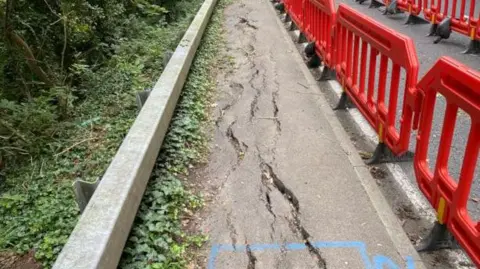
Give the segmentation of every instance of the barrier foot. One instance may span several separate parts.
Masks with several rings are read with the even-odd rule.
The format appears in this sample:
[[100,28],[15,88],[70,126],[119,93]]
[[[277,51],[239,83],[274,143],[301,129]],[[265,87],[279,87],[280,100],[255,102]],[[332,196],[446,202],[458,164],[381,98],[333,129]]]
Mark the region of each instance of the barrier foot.
[[366,164],[370,165],[384,163],[385,163],[408,162],[413,160],[414,156],[414,153],[409,151],[401,155],[397,156],[389,149],[385,143],[379,143],[376,148],[371,158],[366,161]]
[[479,54],[480,52],[480,41],[476,40],[471,40],[466,50],[461,53],[466,54]]
[[447,39],[449,38],[452,31],[451,28],[451,18],[446,18],[439,23],[436,30],[436,34],[438,37],[434,40],[434,44],[435,44],[439,43],[442,39]]
[[320,67],[321,63],[321,60],[319,56],[315,54],[308,60],[307,65],[307,67],[311,69]]
[[315,42],[310,42],[305,48],[304,50],[306,57],[310,58],[311,57],[315,54]]
[[297,41],[299,43],[303,43],[307,42],[307,39],[304,33],[300,32],[300,34]]
[[429,23],[429,22],[419,17],[412,14],[410,14],[407,19],[405,23],[404,24],[408,25],[421,24],[425,24]]
[[335,80],[336,78],[336,73],[335,69],[327,68],[329,67],[324,66],[324,67],[320,76],[318,80],[319,81]]
[[76,201],[80,211],[82,214],[88,203],[89,201],[93,195],[96,189],[100,182],[99,178],[98,180],[92,183],[84,181],[78,180],[75,181],[73,185]]
[[446,224],[440,224],[437,220],[432,229],[427,237],[421,240],[415,248],[418,252],[434,251],[444,249],[453,249],[460,248],[458,244],[451,233],[448,230]]
[[402,13],[404,12],[400,10],[397,7],[397,2],[398,1],[394,0],[387,6],[385,8],[382,13],[384,15],[392,15]]
[[337,104],[333,109],[334,111],[339,110],[344,110],[350,107],[349,104],[350,104],[348,96],[345,91],[343,91],[340,98],[338,103]]
[[[286,12],[285,11],[285,8],[284,3],[276,3],[274,7],[275,7],[275,9],[282,13]],[[288,14],[287,15],[288,17]]]
[[368,8],[377,8],[383,6],[383,3],[381,3],[375,0],[371,0],[370,4]]
[[288,31],[291,31],[298,30],[298,28],[294,22],[292,21],[291,20],[289,27],[288,26]]
[[362,4],[368,0],[358,0],[357,2],[360,4]]
[[429,36],[436,36],[437,34],[437,32],[438,24],[431,24],[431,26],[428,34],[426,35]]

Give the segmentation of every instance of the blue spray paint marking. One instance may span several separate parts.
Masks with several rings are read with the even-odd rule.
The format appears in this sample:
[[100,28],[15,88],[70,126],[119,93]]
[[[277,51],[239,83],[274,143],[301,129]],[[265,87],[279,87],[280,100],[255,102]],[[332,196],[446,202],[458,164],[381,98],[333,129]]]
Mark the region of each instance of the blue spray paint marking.
[[[316,248],[328,248],[333,249],[337,248],[342,249],[348,248],[357,249],[361,257],[366,269],[403,269],[399,266],[388,257],[380,255],[375,255],[372,260],[368,257],[367,247],[364,242],[356,241],[344,241],[346,242],[339,241],[325,242],[322,241],[311,244]],[[297,251],[306,249],[306,245],[301,243],[288,243],[283,245],[277,244],[253,244],[249,245],[251,252],[259,251],[278,250],[282,248],[289,251]],[[217,245],[212,246],[208,264],[208,269],[215,269],[215,261],[220,252],[246,252],[246,245],[238,245],[234,246],[230,245]],[[409,256],[405,257],[406,269],[415,269],[413,258]]]

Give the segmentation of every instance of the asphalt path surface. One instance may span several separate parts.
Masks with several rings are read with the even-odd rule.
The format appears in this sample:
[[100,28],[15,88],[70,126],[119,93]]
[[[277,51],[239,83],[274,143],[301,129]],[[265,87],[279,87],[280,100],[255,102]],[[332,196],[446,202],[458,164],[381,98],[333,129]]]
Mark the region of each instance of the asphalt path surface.
[[[434,37],[427,37],[430,28],[430,24],[405,25],[408,14],[383,15],[379,9],[368,7],[370,3],[369,0],[361,5],[356,2],[348,0],[337,0],[337,4],[344,3],[366,15],[374,19],[380,23],[410,37],[414,41],[420,65],[419,76],[419,81],[423,76],[435,63],[441,56],[448,56],[468,66],[477,71],[480,69],[480,60],[479,55],[463,54],[470,41],[468,37],[453,32],[449,39],[445,39],[437,44],[433,43]],[[452,177],[457,181],[459,175],[461,170],[466,143],[470,131],[471,123],[470,116],[462,111],[459,111],[449,160],[448,169]],[[436,103],[434,121],[429,149],[429,162],[431,168],[435,167],[436,155],[438,151],[446,104],[445,99],[439,95]],[[478,198],[480,198],[480,161],[478,161],[476,170],[475,177],[471,191],[468,208],[474,221],[480,219],[480,206]],[[412,163],[405,163],[401,165],[412,181],[416,181]],[[399,100],[397,107],[397,120],[401,112],[403,95],[404,74],[402,74],[400,87],[401,89]],[[416,132],[411,135],[410,150],[415,151],[415,140]],[[378,86],[378,69],[377,67],[376,84]],[[475,9],[480,8],[478,2]],[[387,91],[388,89],[389,81],[387,81]],[[461,13],[457,8],[457,14]],[[460,7],[459,2],[456,6]],[[469,6],[467,2],[467,11]],[[385,99],[388,100],[388,94]]]

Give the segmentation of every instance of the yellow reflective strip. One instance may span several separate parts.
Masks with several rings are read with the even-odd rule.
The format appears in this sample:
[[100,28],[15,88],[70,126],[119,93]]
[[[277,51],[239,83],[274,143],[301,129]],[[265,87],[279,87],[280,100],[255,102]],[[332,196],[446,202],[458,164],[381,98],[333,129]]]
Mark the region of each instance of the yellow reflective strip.
[[410,3],[408,7],[408,12],[411,13],[412,11],[412,7]]
[[383,143],[383,130],[384,132],[383,128],[383,124],[380,124],[379,126],[378,135],[379,143]]
[[471,30],[471,32],[470,36],[471,40],[474,40],[475,38],[475,30],[474,26]]
[[436,13],[432,14],[432,18],[431,23],[434,24],[435,22],[435,18],[436,14],[434,14]]
[[444,214],[446,201],[445,200],[442,196],[439,201],[439,203],[437,211],[437,218],[440,224],[444,224]]

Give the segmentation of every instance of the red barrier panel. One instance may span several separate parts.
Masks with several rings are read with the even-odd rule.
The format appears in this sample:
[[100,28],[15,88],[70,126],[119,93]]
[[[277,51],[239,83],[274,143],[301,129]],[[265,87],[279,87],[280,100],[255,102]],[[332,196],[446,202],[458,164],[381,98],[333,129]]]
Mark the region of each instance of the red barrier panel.
[[301,29],[303,29],[303,4],[304,0],[284,0],[285,7],[286,11],[291,18],[294,23]]
[[315,49],[317,53],[322,59],[324,63],[327,67],[332,68],[333,62],[333,52],[332,48],[334,35],[333,37],[335,22],[335,18],[336,14],[335,5],[333,0],[305,0],[304,5],[304,32],[308,40],[315,42]]
[[[385,142],[395,155],[399,155],[406,152],[409,146],[410,134],[412,130],[412,122],[416,124],[418,120],[413,118],[414,112],[420,108],[416,101],[416,85],[419,65],[414,45],[411,39],[384,26],[364,15],[345,5],[341,4],[337,12],[336,35],[336,48],[335,63],[338,79],[342,85],[344,90],[369,122],[378,131],[380,142]],[[396,130],[396,109],[398,100],[401,69],[404,69],[406,77],[404,93],[403,107],[400,122],[400,131]],[[375,71],[366,74],[367,66],[369,70],[376,70],[377,64],[377,56],[380,56],[380,65],[378,95],[375,101]],[[385,87],[387,75],[391,76],[391,82],[389,87]],[[385,96],[387,89],[389,94],[388,107],[385,102]],[[388,71],[388,61],[392,63],[392,70]],[[368,78],[368,85],[365,85],[365,78]]]
[[451,18],[451,28],[452,30],[469,37],[474,41],[477,37],[478,14],[475,14],[475,0],[423,0],[423,11],[425,19],[433,24],[437,24],[447,17]]
[[[397,8],[401,10],[409,13],[410,15],[417,16],[421,13],[422,9],[422,0],[398,0],[397,3]],[[429,0],[424,0],[427,1]]]
[[[432,205],[437,211],[439,224],[445,224],[472,259],[476,265],[480,267],[480,223],[472,221],[467,209],[467,204],[478,158],[480,147],[480,88],[480,74],[454,60],[443,56],[422,79],[418,85],[419,94],[423,95],[423,105],[420,125],[417,140],[416,156],[414,162],[416,176],[419,187]],[[462,168],[457,183],[449,172],[448,163],[452,141],[459,108],[471,117],[471,128],[468,136]],[[445,97],[447,105],[440,139],[440,143],[435,170],[431,171],[428,164],[428,152],[429,142],[437,93]]]

